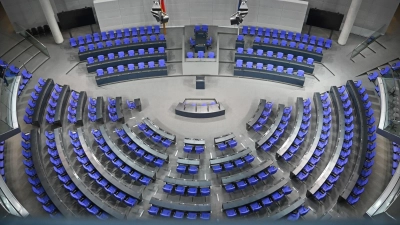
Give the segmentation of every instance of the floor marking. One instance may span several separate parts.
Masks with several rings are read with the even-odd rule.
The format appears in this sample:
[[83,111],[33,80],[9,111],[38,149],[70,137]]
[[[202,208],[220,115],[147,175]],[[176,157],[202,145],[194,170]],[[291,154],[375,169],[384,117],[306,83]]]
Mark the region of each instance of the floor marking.
[[250,138],[249,138],[253,143],[254,141],[254,140]]
[[242,148],[246,148],[242,142],[241,145],[244,147]]
[[212,153],[210,151],[210,156],[212,159]]
[[175,154],[175,156],[177,156],[178,150],[177,150]]
[[144,211],[141,212],[139,217],[141,217]]
[[217,194],[217,200],[219,203],[219,196],[217,192],[216,196]]
[[157,189],[153,195],[153,196],[157,193],[158,189]]
[[258,156],[257,159],[261,162],[260,158]]
[[[137,124],[135,125],[131,127],[134,127],[139,126]],[[135,118],[134,116],[133,118]]]
[[207,179],[206,176],[206,174],[204,174],[205,178],[205,181]]
[[171,169],[168,174],[168,177],[170,175],[171,171]]

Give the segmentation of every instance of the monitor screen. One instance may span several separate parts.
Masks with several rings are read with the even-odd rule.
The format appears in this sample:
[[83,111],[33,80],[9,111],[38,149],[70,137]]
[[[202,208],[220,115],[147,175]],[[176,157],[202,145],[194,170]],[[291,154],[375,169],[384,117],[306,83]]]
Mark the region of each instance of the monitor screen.
[[85,7],[85,8],[68,11],[64,11],[60,13],[57,14],[59,19],[60,25],[62,29],[69,29],[88,25],[95,24],[96,24],[96,21],[93,13],[93,9],[90,7]]
[[310,8],[306,24],[312,26],[320,27],[322,28],[339,31],[343,20],[344,16],[343,14],[327,11],[314,8]]

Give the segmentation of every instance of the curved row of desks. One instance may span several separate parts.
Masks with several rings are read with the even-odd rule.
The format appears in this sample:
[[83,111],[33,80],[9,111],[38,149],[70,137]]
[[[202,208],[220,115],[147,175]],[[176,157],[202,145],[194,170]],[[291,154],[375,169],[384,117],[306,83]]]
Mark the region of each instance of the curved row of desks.
[[315,60],[313,61],[321,62],[323,57],[323,53],[318,53],[305,50],[303,50],[296,48],[291,48],[287,46],[283,46],[270,44],[262,43],[254,43],[253,45],[253,49],[261,49],[265,51],[268,51],[281,52],[285,54],[292,54],[295,56],[302,56],[305,58],[312,58]]
[[54,87],[54,82],[52,79],[48,78],[43,86],[41,91],[38,96],[38,99],[36,100],[36,104],[34,108],[34,113],[32,119],[32,123],[35,127],[36,126],[40,127],[40,124],[42,124],[43,118],[46,113],[45,112],[48,100]]
[[123,124],[122,127],[125,132],[128,136],[135,144],[146,152],[158,158],[163,159],[167,164],[169,161],[169,156],[168,154],[159,152],[155,150],[148,145],[142,140],[137,136],[132,131],[126,124]]
[[156,178],[156,174],[154,171],[150,171],[145,168],[140,166],[137,164],[127,155],[118,147],[115,144],[111,139],[108,134],[107,129],[105,125],[101,125],[99,129],[106,143],[110,148],[113,153],[120,159],[124,163],[140,173],[150,178],[154,181]]
[[303,62],[299,62],[292,60],[282,59],[274,57],[260,56],[259,56],[255,54],[245,54],[235,53],[235,57],[234,61],[236,62],[239,59],[243,60],[244,62],[263,63],[264,65],[269,64],[275,65],[274,67],[278,66],[282,66],[285,68],[292,68],[295,70],[303,70],[304,72],[312,74],[314,71],[315,66]]
[[222,205],[222,209],[224,210],[236,208],[245,205],[247,205],[256,201],[258,201],[268,196],[281,188],[286,184],[287,184],[290,179],[288,176],[287,178],[283,178],[278,182],[271,187],[267,189],[262,190],[252,195],[243,197],[241,198],[230,201],[224,202]]
[[103,112],[104,108],[104,100],[102,96],[101,97],[97,97],[96,100],[96,121],[102,123],[104,123],[104,116],[103,118],[104,110]]
[[223,135],[219,137],[215,137],[214,140],[214,145],[217,145],[219,143],[226,142],[230,140],[235,138],[235,135],[232,133],[228,133],[230,134]]
[[247,148],[240,151],[235,153],[235,154],[223,156],[224,157],[211,158],[210,161],[210,165],[221,164],[232,161],[236,160],[245,156],[251,153],[253,151],[249,148]]
[[155,206],[156,206],[173,210],[183,211],[198,212],[210,212],[211,210],[211,204],[208,203],[204,204],[193,204],[176,202],[168,201],[163,201],[157,198],[153,197],[152,196],[149,203]]
[[340,156],[344,140],[345,130],[345,121],[344,110],[339,91],[337,87],[333,86],[330,91],[330,95],[335,115],[337,115],[336,123],[337,131],[337,138],[335,146],[333,150],[333,153],[327,165],[323,171],[311,187],[308,189],[307,194],[309,195],[313,195],[320,189],[332,172]]
[[135,198],[139,200],[139,201],[142,200],[142,189],[138,191],[132,189],[132,187],[128,186],[113,175],[108,171],[94,155],[92,150],[87,144],[84,134],[83,130],[80,126],[77,130],[78,135],[82,148],[90,162],[95,168],[104,178],[118,189]]
[[62,200],[59,196],[59,192],[49,183],[40,155],[41,144],[41,140],[39,132],[39,129],[32,129],[30,132],[30,138],[32,158],[35,168],[37,174],[42,186],[52,202],[64,217],[73,217],[77,216]]
[[109,60],[99,61],[101,62],[95,62],[91,64],[86,64],[86,66],[88,73],[96,72],[97,69],[104,69],[108,67],[116,67],[119,65],[136,64],[142,62],[147,62],[151,61],[158,62],[158,60],[162,59],[167,60],[167,54],[165,53],[158,53],[154,54],[150,54],[140,55],[137,54],[133,56],[130,56],[121,58],[117,58]]
[[247,77],[251,78],[262,79],[277,82],[296,86],[303,87],[305,82],[305,77],[302,76],[292,75],[284,73],[279,73],[275,71],[271,71],[258,69],[254,68],[236,67],[234,69],[234,76]]
[[313,151],[317,148],[318,144],[320,135],[321,137],[323,122],[323,109],[321,97],[320,93],[314,93],[313,99],[316,110],[316,132],[312,143],[308,151],[305,153],[300,162],[294,169],[291,173],[291,177],[297,176],[309,161],[315,152]]
[[354,111],[356,114],[360,133],[358,137],[359,148],[351,154],[357,154],[356,160],[354,164],[355,165],[349,180],[344,191],[340,194],[340,198],[345,201],[351,193],[356,184],[363,169],[363,165],[364,165],[363,161],[367,153],[368,141],[368,131],[367,118],[365,114],[364,104],[358,92],[358,88],[357,88],[352,80],[348,80],[346,84],[346,89],[352,102],[354,107]]
[[196,180],[190,179],[176,178],[168,176],[167,175],[164,179],[164,182],[171,184],[184,186],[193,187],[210,187],[211,185],[211,181],[209,180]]
[[275,119],[273,123],[265,133],[259,140],[255,142],[255,148],[257,149],[263,145],[263,144],[269,140],[269,139],[274,133],[278,127],[281,120],[282,119],[285,106],[283,104],[279,104]]
[[79,96],[77,104],[76,113],[77,124],[83,126],[83,115],[84,109],[86,105],[87,99],[87,93],[84,91],[83,91],[79,93]]
[[304,102],[303,98],[299,97],[298,97],[296,101],[296,115],[295,124],[291,134],[290,135],[276,153],[276,158],[283,157],[283,156],[293,143],[297,136],[301,127],[304,110]]
[[219,103],[212,105],[196,105],[186,104],[179,102],[175,109],[175,114],[178,115],[185,117],[192,118],[211,118],[220,116],[225,115],[225,108]]
[[257,174],[262,171],[266,170],[267,168],[273,164],[273,161],[272,160],[268,160],[260,163],[260,164],[245,171],[229,176],[222,177],[221,180],[222,184],[224,185],[238,181],[248,178]]
[[59,94],[59,98],[57,101],[54,118],[54,124],[57,125],[62,126],[64,115],[70,94],[70,89],[69,85],[63,85],[62,88],[61,92]]
[[153,131],[159,135],[163,138],[164,138],[171,140],[174,144],[176,140],[176,136],[166,131],[165,131],[156,125],[155,125],[153,121],[152,121],[147,117],[143,119],[143,122]]
[[[1,89],[6,87],[0,87],[0,96],[3,100],[2,102],[8,106],[9,110],[8,109],[6,115],[1,115],[3,122],[3,126],[0,127],[0,141],[3,141],[14,136],[15,135],[19,134],[21,131],[20,127],[19,127],[17,111],[17,101],[19,89],[21,78],[21,76],[16,76],[8,87],[9,91],[5,92],[1,91],[3,90]],[[5,187],[5,192],[7,188]],[[4,93],[3,96],[1,93]]]
[[79,61],[83,61],[90,57],[96,57],[99,55],[107,55],[108,53],[112,53],[116,54],[121,51],[128,52],[126,51],[133,50],[143,49],[154,48],[162,47],[166,48],[166,41],[154,41],[152,42],[147,42],[133,43],[125,45],[114,46],[110,47],[106,47],[99,49],[90,50],[83,52],[78,53]]
[[152,68],[138,69],[129,71],[119,72],[111,74],[107,74],[100,76],[96,76],[95,80],[97,85],[100,86],[111,84],[138,79],[151,78],[155,77],[166,76],[168,75],[167,68],[168,67],[155,67],[157,68]]
[[266,101],[265,99],[260,99],[260,101],[256,111],[252,118],[246,123],[246,129],[249,130],[256,124],[258,120],[261,116],[264,109],[265,109]]
[[286,216],[296,209],[301,206],[305,203],[305,196],[301,197],[296,201],[295,202],[284,209],[273,215],[269,217],[269,219],[276,220],[280,219]]
[[199,159],[195,159],[183,158],[179,157],[177,160],[177,163],[180,164],[189,165],[200,166],[200,161]]
[[91,202],[110,215],[118,219],[125,219],[125,214],[120,212],[103,201],[92,193],[89,188],[78,175],[76,171],[72,167],[70,160],[67,155],[66,150],[64,147],[63,138],[63,132],[62,128],[58,128],[54,130],[56,146],[58,151],[59,157],[64,167],[66,172],[76,186]]

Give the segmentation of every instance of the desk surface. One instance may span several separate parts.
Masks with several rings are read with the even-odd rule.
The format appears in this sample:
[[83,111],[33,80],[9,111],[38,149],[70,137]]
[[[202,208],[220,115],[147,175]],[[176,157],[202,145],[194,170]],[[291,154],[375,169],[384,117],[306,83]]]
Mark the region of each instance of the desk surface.
[[167,175],[164,179],[164,182],[171,184],[184,186],[193,187],[210,187],[211,185],[211,181],[209,180],[196,180],[192,179],[176,178],[168,176]]
[[210,212],[211,210],[211,206],[209,203],[203,204],[194,204],[175,202],[169,201],[167,200],[163,201],[157,198],[153,197],[152,197],[149,203],[155,206],[156,206],[169,209],[182,211],[197,212]]
[[224,163],[227,162],[233,161],[240,158],[245,156],[251,153],[253,151],[249,148],[246,148],[234,154],[230,155],[222,156],[224,157],[212,158],[210,159],[210,163],[211,165]]
[[148,118],[144,118],[143,121],[149,128],[161,136],[170,140],[174,142],[175,142],[176,138],[176,136],[160,128],[156,125]]
[[276,116],[273,123],[265,133],[255,144],[256,149],[260,147],[266,142],[268,141],[270,137],[271,137],[278,127],[280,122],[283,116],[283,113],[285,106],[286,105],[280,104],[278,106],[278,112],[277,110]]

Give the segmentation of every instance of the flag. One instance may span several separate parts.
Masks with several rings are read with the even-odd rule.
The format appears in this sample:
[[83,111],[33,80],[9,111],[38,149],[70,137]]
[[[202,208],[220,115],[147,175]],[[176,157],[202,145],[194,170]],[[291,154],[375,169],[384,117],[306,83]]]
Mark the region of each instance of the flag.
[[161,6],[162,12],[166,13],[164,12],[166,12],[165,1],[166,0],[161,0]]

